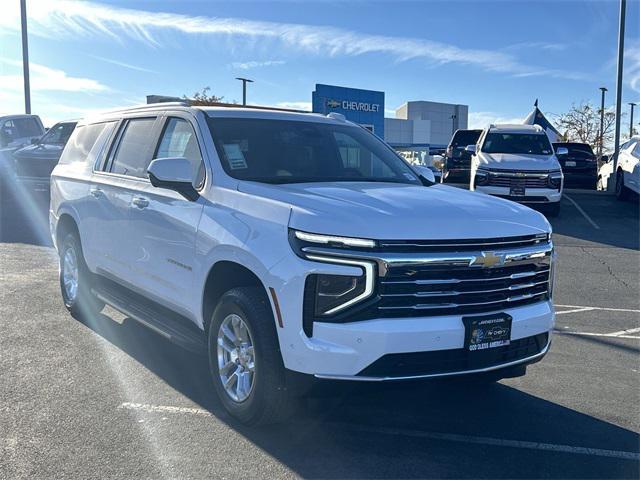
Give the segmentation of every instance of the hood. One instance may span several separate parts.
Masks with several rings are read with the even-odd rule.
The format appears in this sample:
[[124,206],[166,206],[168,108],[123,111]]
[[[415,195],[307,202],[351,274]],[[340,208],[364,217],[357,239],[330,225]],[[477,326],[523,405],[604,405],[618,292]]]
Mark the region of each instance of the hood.
[[53,144],[37,144],[35,145],[29,145],[14,152],[14,156],[16,159],[25,158],[40,158],[50,160],[58,160],[61,155],[65,145]]
[[470,239],[525,235],[551,231],[550,227],[543,215],[519,204],[483,194],[438,184],[428,187],[404,184],[356,182],[310,183],[303,184],[273,185],[242,181],[237,188],[245,193],[286,203],[292,207],[289,227],[309,232],[362,238],[410,240],[427,239]]
[[480,152],[477,156],[480,167],[484,167],[497,170],[527,170],[540,171],[559,170],[561,167],[555,155],[538,155],[516,154],[492,154]]

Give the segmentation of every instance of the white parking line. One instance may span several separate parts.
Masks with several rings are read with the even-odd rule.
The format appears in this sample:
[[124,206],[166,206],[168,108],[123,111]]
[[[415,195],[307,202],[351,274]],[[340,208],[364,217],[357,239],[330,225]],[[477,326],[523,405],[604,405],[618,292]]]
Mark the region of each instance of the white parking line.
[[[535,450],[615,458],[627,460],[640,461],[640,453],[634,452],[565,445],[527,441],[503,439],[488,437],[469,436],[465,435],[381,427],[371,427],[333,422],[327,422],[326,426],[342,428],[348,430],[369,433],[411,437],[453,442]],[[179,407],[124,402],[118,408],[122,409],[144,411],[150,413],[168,413],[207,416],[213,416],[209,411],[197,408]]]
[[[618,308],[602,307],[586,306],[570,305],[566,305],[556,304],[555,307],[567,308],[578,309],[598,310],[609,311],[623,312],[640,313],[640,309],[628,309]],[[568,310],[562,313],[570,313]],[[559,313],[561,312],[556,312]]]
[[591,311],[594,309],[587,307],[583,307],[585,308],[580,308],[569,310],[556,312],[556,315],[559,315],[573,313],[589,311]]
[[615,334],[600,333],[590,332],[568,331],[558,330],[554,330],[555,334],[567,335],[580,336],[586,336],[605,337],[627,339],[639,339],[640,341],[640,336],[629,335]]
[[570,201],[583,216],[595,229],[599,230],[600,228],[598,225],[572,198],[565,194],[564,197],[565,198]]

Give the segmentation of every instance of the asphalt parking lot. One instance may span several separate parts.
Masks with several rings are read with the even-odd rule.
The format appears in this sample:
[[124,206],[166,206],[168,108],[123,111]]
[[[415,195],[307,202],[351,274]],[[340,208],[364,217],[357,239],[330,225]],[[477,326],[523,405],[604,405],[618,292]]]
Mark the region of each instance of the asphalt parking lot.
[[231,421],[217,404],[207,377],[206,359],[188,353],[110,309],[85,326],[69,316],[60,301],[55,253],[48,245],[46,217],[34,204],[3,199],[0,239],[0,448],[0,478],[202,478],[206,477],[417,478],[638,478],[640,474],[640,304],[638,290],[640,279],[639,209],[637,201],[622,203],[607,195],[570,192],[565,196],[560,217],[552,220],[559,261],[555,299],[558,309],[556,333],[550,353],[524,376],[479,389],[455,381],[352,388],[339,385],[309,400],[288,423],[275,427],[249,430]]

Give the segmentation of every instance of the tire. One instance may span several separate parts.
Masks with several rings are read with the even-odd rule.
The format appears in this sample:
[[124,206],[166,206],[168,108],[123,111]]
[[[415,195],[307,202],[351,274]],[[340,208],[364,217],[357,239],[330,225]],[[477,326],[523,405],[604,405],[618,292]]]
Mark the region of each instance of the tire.
[[624,184],[624,175],[622,171],[618,170],[616,174],[615,192],[617,199],[623,201],[629,199],[629,191]]
[[[210,371],[218,397],[229,414],[246,425],[256,425],[278,423],[293,413],[295,404],[293,396],[287,389],[286,376],[278,341],[274,318],[264,291],[258,287],[239,287],[228,291],[221,298],[212,316],[208,334],[208,348]],[[229,390],[223,385],[226,379]]]
[[64,305],[74,318],[83,321],[87,321],[99,313],[104,307],[104,303],[97,299],[92,292],[93,276],[86,265],[78,236],[74,233],[69,233],[64,237],[59,250],[59,281]]
[[560,201],[559,201],[547,206],[546,212],[548,217],[550,217],[554,218],[558,216],[560,212]]

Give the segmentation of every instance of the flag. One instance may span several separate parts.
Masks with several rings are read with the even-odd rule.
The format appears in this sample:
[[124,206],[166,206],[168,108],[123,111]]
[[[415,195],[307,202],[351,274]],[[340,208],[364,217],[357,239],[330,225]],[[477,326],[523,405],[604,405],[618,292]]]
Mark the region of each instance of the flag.
[[538,125],[542,127],[546,132],[551,142],[558,142],[561,138],[561,134],[551,123],[544,115],[538,107],[538,100],[537,98],[534,104],[534,109],[530,113],[525,119],[523,123],[526,125]]

